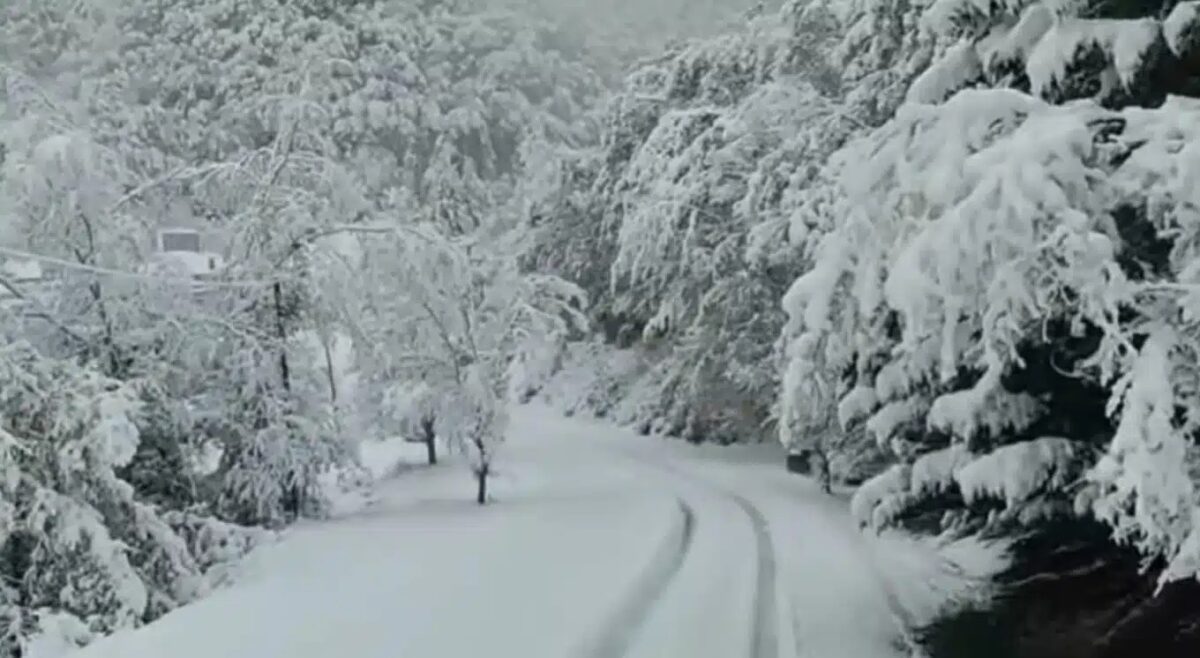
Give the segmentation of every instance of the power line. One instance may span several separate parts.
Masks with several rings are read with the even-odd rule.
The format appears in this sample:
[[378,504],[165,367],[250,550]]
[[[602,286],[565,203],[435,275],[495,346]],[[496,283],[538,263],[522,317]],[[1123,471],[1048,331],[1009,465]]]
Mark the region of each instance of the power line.
[[277,278],[266,280],[214,280],[156,275],[120,270],[71,261],[50,256],[0,246],[0,253],[19,258],[57,265],[64,268],[117,277],[161,283],[176,283],[188,285],[199,285],[228,288],[255,288],[269,286],[281,280]]

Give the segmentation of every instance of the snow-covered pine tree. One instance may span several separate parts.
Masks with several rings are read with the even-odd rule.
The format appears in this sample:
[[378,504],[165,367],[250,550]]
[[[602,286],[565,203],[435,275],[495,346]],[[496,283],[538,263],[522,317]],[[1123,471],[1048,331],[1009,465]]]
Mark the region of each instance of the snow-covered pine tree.
[[1195,361],[1178,337],[1194,331],[1188,305],[1189,194],[1169,182],[1191,166],[1187,141],[1200,108],[1193,101],[1163,96],[1195,84],[1187,65],[1194,10],[1189,2],[1133,7],[1120,3],[978,3],[941,0],[917,12],[931,59],[907,89],[907,101],[889,122],[859,138],[831,158],[808,208],[829,230],[820,238],[815,267],[795,282],[786,298],[788,362],[784,377],[782,435],[789,444],[827,444],[847,463],[882,448],[900,462],[860,488],[853,505],[863,524],[877,525],[932,516],[935,525],[978,528],[980,523],[1029,523],[1051,515],[1096,514],[1148,557],[1168,565],[1164,579],[1195,574],[1196,445],[1189,412]]
[[777,239],[788,231],[793,192],[811,180],[810,160],[819,160],[839,145],[854,125],[838,111],[839,83],[822,55],[835,35],[833,17],[819,8],[804,11],[792,6],[787,12],[758,18],[730,34],[684,45],[643,65],[628,78],[625,89],[609,103],[599,153],[581,153],[563,172],[560,192],[535,211],[539,217],[556,217],[540,234],[538,263],[582,283],[596,303],[593,311],[609,340],[625,346],[635,343],[652,356],[651,371],[643,375],[651,396],[629,405],[620,420],[698,440],[739,440],[756,436],[769,415],[776,382],[772,368],[764,368],[783,318],[775,303],[802,262]]

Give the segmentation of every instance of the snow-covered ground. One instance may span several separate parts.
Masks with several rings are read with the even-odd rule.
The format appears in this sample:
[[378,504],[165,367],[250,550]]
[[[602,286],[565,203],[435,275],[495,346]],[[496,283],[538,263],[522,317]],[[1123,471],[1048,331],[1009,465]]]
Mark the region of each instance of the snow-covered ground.
[[784,472],[778,447],[702,448],[639,436],[595,422],[563,419],[541,406],[516,409],[509,441],[497,464],[493,506],[476,507],[467,469],[456,463],[409,471],[381,485],[370,505],[334,520],[303,525],[248,557],[240,582],[143,628],[107,638],[77,653],[80,658],[312,658],[342,655],[358,658],[548,657],[613,658],[617,656],[883,658],[906,655],[903,628],[967,586],[971,579],[929,549],[900,538],[864,536],[856,529],[843,501],[822,495],[810,482]]

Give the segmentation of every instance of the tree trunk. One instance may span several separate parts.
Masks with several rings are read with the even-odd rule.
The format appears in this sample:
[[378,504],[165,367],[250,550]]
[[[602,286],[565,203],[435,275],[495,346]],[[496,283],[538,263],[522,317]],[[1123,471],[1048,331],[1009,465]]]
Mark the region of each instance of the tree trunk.
[[340,418],[340,412],[338,402],[338,391],[336,381],[336,376],[328,337],[323,330],[320,334],[320,338],[325,358],[327,381],[329,389],[330,403],[332,418],[335,428],[340,437],[342,434],[342,428]]
[[282,384],[285,391],[291,392],[290,379],[290,371],[286,346],[286,333],[282,303],[282,296],[281,283],[277,281],[273,284],[273,291],[276,320],[277,335],[279,342],[279,365]]
[[436,435],[433,421],[425,418],[422,422],[423,437],[427,449],[428,465],[437,465]]
[[292,482],[287,488],[281,502],[283,509],[288,521],[296,521],[301,517],[303,506],[303,494],[299,482]]
[[817,461],[817,474],[822,489],[825,494],[832,494],[832,476],[828,456],[822,447],[814,450],[813,454]]
[[321,340],[326,364],[326,372],[330,398],[332,406],[336,407],[338,402],[338,395],[336,379],[329,340],[326,336],[322,336]]
[[[107,311],[102,288],[99,280],[93,279],[88,288],[96,308],[99,319],[103,328],[102,344],[109,362],[109,376],[119,379],[124,379],[124,360],[118,353],[118,349],[115,341],[113,324],[110,316]],[[95,242],[95,234],[90,219],[81,213],[78,217],[84,229],[88,245],[88,249],[86,253],[79,248],[73,249],[77,259],[81,264],[90,266],[94,264],[94,258],[97,250]]]
[[485,505],[487,498],[487,492],[486,490],[489,467],[486,463],[476,470],[476,474],[478,486],[477,493],[477,503],[480,505]]
[[104,330],[102,342],[109,364],[109,375],[114,378],[123,378],[125,374],[122,367],[122,360],[119,356],[115,341],[113,327],[104,302],[101,286],[98,282],[94,282],[89,285],[89,290],[96,305],[98,315]]

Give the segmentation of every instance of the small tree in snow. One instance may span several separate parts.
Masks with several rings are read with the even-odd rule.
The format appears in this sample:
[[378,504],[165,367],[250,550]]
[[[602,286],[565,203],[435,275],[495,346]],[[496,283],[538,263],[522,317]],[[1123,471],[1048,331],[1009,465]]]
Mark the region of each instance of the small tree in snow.
[[391,418],[398,422],[401,433],[406,440],[417,440],[426,445],[428,463],[435,466],[438,461],[437,449],[438,427],[444,394],[426,382],[421,381],[413,385],[403,383],[392,386],[386,393],[385,405]]
[[416,394],[418,402],[401,414],[417,424],[420,435],[428,436],[422,424],[432,413],[434,431],[450,446],[467,454],[482,491],[492,470],[490,466],[505,432],[505,412],[514,366],[540,360],[530,350],[562,348],[560,337],[587,324],[581,312],[584,297],[578,288],[553,276],[522,273],[517,266],[519,232],[448,237],[431,225],[407,226],[359,227],[378,238],[367,243],[364,264],[381,295],[368,288],[359,324],[387,328],[379,333],[386,338],[375,346],[378,375],[422,383],[401,396]]
[[467,456],[469,465],[477,483],[476,500],[479,505],[485,504],[488,499],[487,489],[488,479],[492,472],[492,463],[499,446],[503,442],[508,420],[504,399],[501,394],[503,382],[498,373],[488,371],[488,363],[479,363],[466,367],[462,384],[449,398],[447,407],[448,413],[442,415],[439,424],[440,432],[455,446]]

